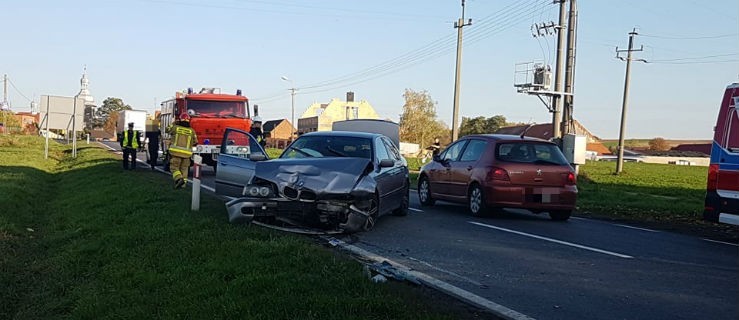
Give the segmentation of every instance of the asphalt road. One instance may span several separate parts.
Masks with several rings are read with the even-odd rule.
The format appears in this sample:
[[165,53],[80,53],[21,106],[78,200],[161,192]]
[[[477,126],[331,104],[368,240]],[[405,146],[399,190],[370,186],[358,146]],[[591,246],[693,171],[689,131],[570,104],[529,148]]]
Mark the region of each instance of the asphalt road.
[[[567,222],[553,222],[545,215],[534,215],[522,211],[508,212],[501,217],[472,218],[464,206],[441,202],[432,207],[420,207],[415,191],[411,198],[411,213],[405,217],[386,216],[380,219],[374,230],[342,239],[364,249],[386,257],[509,308],[538,319],[739,319],[739,248],[736,244],[713,242],[701,238],[575,217]],[[211,168],[205,167],[202,172],[203,185],[213,187],[215,174]]]

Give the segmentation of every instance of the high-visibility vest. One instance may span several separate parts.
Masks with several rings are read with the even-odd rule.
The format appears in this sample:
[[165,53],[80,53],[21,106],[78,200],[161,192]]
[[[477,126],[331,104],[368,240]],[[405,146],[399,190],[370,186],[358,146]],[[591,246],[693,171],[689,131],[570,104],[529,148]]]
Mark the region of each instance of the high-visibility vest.
[[196,139],[195,131],[191,128],[179,126],[175,126],[170,130],[173,135],[169,150],[172,155],[183,157],[190,157],[192,154],[192,147]]
[[136,131],[133,131],[133,137],[130,137],[128,135],[129,130],[125,130],[123,133],[123,146],[125,149],[128,145],[128,142],[129,138],[131,138],[132,139],[131,144],[132,148],[137,149],[138,149],[139,145],[138,144],[138,139],[136,139],[137,133]]

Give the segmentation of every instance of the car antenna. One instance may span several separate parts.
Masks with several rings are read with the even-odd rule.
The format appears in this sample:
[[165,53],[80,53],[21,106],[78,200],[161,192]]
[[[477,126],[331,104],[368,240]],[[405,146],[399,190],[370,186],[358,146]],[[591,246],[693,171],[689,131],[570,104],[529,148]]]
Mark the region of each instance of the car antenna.
[[533,123],[531,123],[527,125],[523,130],[520,135],[520,138],[523,139],[526,132],[536,124]]

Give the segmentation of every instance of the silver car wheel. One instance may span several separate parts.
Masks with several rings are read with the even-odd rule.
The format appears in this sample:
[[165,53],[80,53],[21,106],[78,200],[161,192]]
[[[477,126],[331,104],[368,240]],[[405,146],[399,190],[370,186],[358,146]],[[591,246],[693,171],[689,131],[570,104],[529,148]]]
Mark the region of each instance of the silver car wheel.
[[419,190],[419,197],[421,202],[425,202],[428,200],[429,196],[429,188],[428,181],[424,179],[421,183]]
[[482,205],[482,195],[481,191],[478,187],[474,187],[470,195],[469,204],[470,211],[474,214],[475,214],[479,213]]

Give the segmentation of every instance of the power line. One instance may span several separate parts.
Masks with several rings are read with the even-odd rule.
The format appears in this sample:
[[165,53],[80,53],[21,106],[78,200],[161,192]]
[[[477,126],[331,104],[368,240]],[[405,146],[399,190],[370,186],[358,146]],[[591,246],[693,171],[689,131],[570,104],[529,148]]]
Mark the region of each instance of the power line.
[[697,61],[675,62],[657,62],[647,61],[647,63],[664,64],[684,65],[695,64],[705,64],[724,63],[728,63],[739,62],[739,59],[735,59],[731,60],[725,60],[703,61]]
[[26,96],[18,89],[10,78],[8,78],[8,81],[15,90],[15,91],[29,102],[31,102],[33,101]]
[[682,60],[699,60],[704,59],[715,58],[720,57],[735,56],[739,55],[739,53],[729,53],[727,54],[721,54],[705,56],[697,57],[673,58],[675,59],[657,59],[649,60],[650,63],[659,62],[684,61]]
[[700,40],[709,39],[730,38],[739,36],[739,33],[732,34],[715,35],[707,36],[695,36],[691,37],[681,36],[656,35],[642,34],[638,34],[641,36],[655,38],[663,39],[686,40]]
[[[454,43],[453,36],[446,46],[440,46],[421,52],[399,61],[376,68],[367,74],[363,76],[342,77],[341,80],[329,81],[338,85],[323,89],[310,91],[305,93],[314,93],[326,91],[371,80],[404,70],[423,62],[435,59],[452,51]],[[521,10],[508,16],[502,20],[503,24],[499,24],[486,28],[481,34],[480,28],[474,29],[477,33],[470,31],[468,37],[467,46],[470,46],[511,27],[519,22],[518,18],[524,17],[531,13],[532,10]],[[311,86],[311,88],[316,88],[328,86],[331,84],[326,84],[318,86]]]
[[[350,85],[361,83],[391,74],[411,67],[423,62],[437,58],[450,52],[455,44],[455,38],[453,33],[433,41],[422,47],[376,65],[362,70],[332,79],[301,87],[301,89],[317,89],[302,92],[307,94],[327,91]],[[517,1],[508,5],[492,14],[481,19],[476,28],[470,31],[468,36],[470,44],[478,42],[502,31],[519,22],[520,18],[536,12],[537,8],[531,9],[531,5],[543,0],[529,0],[525,1]],[[280,98],[284,95],[280,94],[260,99],[254,99],[262,103],[275,100]],[[504,17],[498,21],[499,17]]]
[[[442,51],[453,49],[456,42],[454,34],[451,33],[447,35],[419,48],[360,71],[310,85],[304,86],[303,89],[319,88],[347,81],[366,76],[370,76],[375,73],[383,72],[393,68],[405,65],[412,62],[432,56]],[[497,26],[488,26],[497,21],[493,20],[499,16],[506,16],[510,19],[510,14],[515,14],[517,10],[520,11],[524,5],[518,6],[518,9],[512,9],[515,5],[525,1],[517,1],[517,2],[507,6],[495,13],[482,19],[476,24],[477,28],[473,28],[469,33],[468,37],[481,32],[480,30],[488,30]],[[529,1],[528,2],[536,2],[541,0]]]

